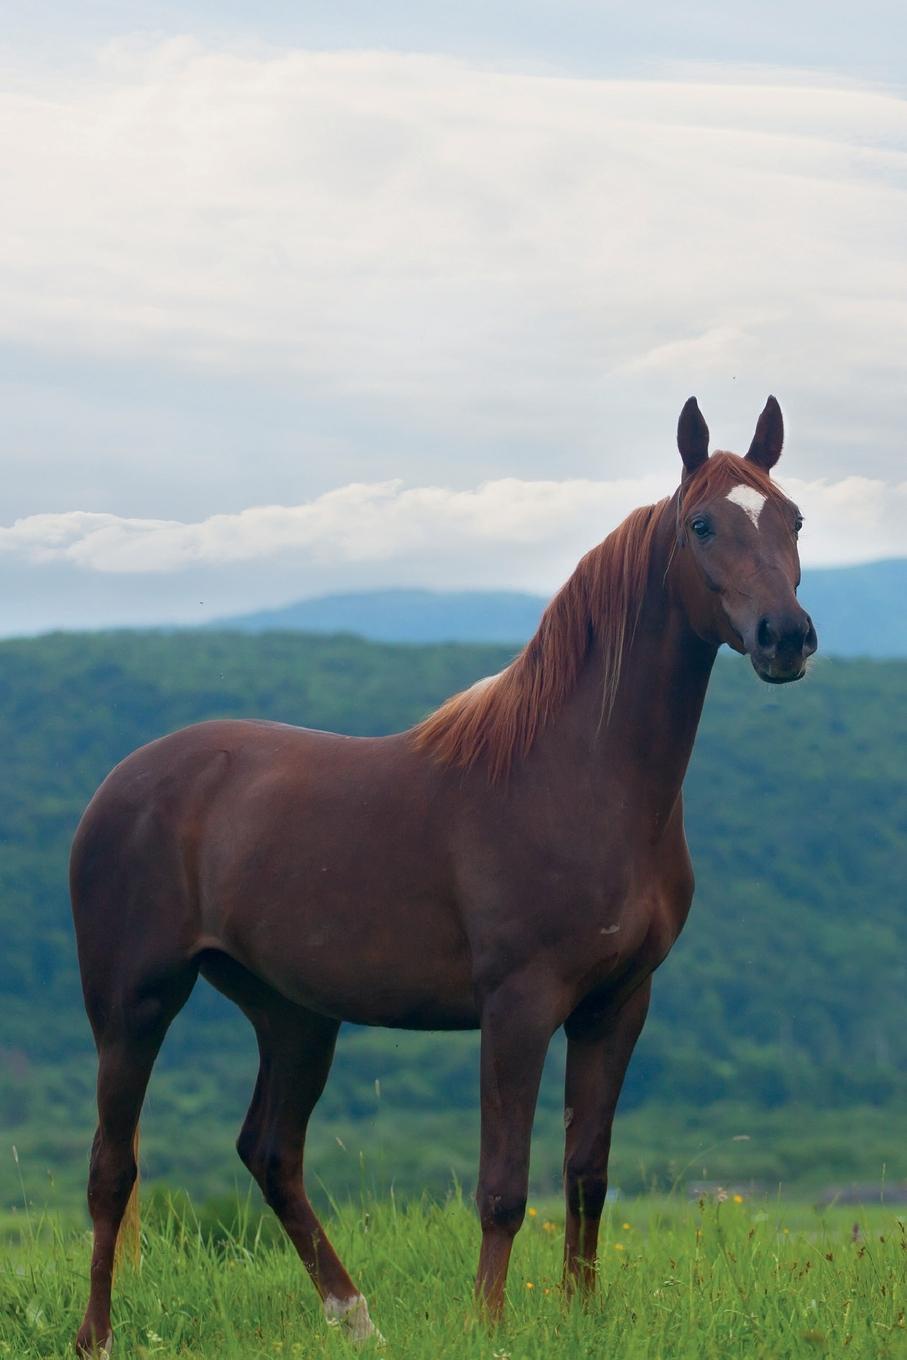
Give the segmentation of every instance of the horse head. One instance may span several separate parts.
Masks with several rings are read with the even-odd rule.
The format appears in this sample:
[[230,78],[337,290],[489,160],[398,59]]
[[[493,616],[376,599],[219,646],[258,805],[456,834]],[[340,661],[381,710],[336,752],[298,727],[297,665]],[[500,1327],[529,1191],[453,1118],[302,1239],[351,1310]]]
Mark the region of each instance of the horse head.
[[745,457],[723,452],[708,456],[709,430],[693,396],[683,406],[676,436],[684,466],[683,479],[675,498],[677,535],[670,573],[694,632],[713,644],[723,643],[748,656],[761,679],[776,684],[800,679],[818,643],[814,625],[795,597],[801,574],[797,539],[804,520],[797,506],[783,494],[770,475],[781,454],[784,433],[781,409],[775,398],[770,396],[757,422],[754,438]]

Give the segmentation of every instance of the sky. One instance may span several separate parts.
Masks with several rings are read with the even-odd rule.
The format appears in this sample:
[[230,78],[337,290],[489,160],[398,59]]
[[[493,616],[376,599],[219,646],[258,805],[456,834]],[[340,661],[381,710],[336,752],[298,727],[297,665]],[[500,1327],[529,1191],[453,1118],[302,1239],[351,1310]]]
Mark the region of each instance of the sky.
[[777,476],[805,513],[802,560],[815,566],[907,554],[904,414],[907,380],[907,12],[902,5],[841,3],[633,4],[488,0],[449,6],[355,3],[64,3],[37,0],[19,9],[0,41],[0,457],[0,633],[207,619],[332,591],[394,586],[555,590],[581,554],[635,506],[672,491],[680,471],[673,435],[682,401],[696,392],[717,446],[744,452],[768,392],[780,398],[789,435]]

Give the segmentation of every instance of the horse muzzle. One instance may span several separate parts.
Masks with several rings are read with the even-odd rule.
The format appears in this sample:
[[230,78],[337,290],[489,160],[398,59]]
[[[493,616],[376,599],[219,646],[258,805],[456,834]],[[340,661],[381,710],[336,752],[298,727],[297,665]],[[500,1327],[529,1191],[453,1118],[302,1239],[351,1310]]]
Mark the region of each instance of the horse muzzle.
[[759,621],[748,650],[752,664],[760,678],[769,683],[782,684],[801,679],[805,673],[807,661],[817,650],[817,634],[811,619],[804,611],[798,609],[780,614],[765,614]]

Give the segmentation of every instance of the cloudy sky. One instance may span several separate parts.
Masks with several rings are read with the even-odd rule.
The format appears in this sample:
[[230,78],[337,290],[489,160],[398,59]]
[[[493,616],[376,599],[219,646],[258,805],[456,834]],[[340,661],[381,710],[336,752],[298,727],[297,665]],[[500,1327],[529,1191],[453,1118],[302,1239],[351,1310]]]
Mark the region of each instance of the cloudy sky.
[[333,590],[393,585],[554,589],[579,555],[634,506],[672,490],[679,470],[672,436],[681,402],[695,391],[719,446],[743,450],[769,390],[781,399],[789,435],[779,474],[807,514],[803,558],[817,564],[905,554],[907,358],[907,23],[903,4],[869,4],[819,3],[592,4],[586,0],[472,0],[453,6],[276,2],[253,6],[209,0],[159,4],[34,0],[5,31],[0,49],[0,296],[0,632],[211,617]]

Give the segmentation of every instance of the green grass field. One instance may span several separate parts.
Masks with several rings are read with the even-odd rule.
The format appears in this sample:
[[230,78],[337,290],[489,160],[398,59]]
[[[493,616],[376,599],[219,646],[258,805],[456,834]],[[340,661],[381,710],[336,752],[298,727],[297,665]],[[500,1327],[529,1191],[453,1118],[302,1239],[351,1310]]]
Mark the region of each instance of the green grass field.
[[[371,1341],[357,1353],[413,1360],[526,1360],[544,1357],[673,1360],[799,1359],[805,1356],[906,1357],[907,1216],[903,1210],[835,1208],[823,1211],[782,1201],[729,1199],[723,1203],[644,1199],[609,1204],[602,1231],[599,1296],[589,1307],[566,1303],[559,1287],[562,1215],[551,1205],[533,1206],[514,1249],[505,1322],[492,1332],[478,1319],[470,1297],[479,1234],[472,1208],[454,1199],[440,1207],[426,1202],[400,1206],[388,1199],[335,1210],[326,1226],[368,1300],[387,1342],[381,1350]],[[352,1355],[352,1347],[340,1331],[323,1323],[315,1295],[296,1258],[265,1219],[246,1209],[221,1229],[203,1230],[187,1206],[166,1208],[159,1199],[149,1207],[141,1268],[123,1267],[114,1298],[115,1356],[219,1360]],[[0,1355],[23,1360],[68,1356],[85,1299],[89,1235],[83,1230],[15,1214],[0,1224],[4,1240],[0,1281]]]

